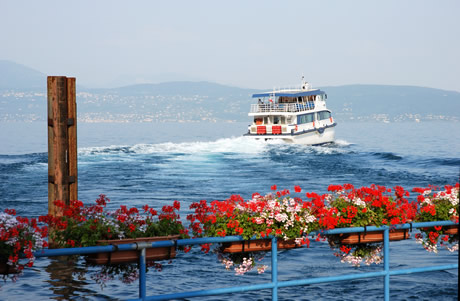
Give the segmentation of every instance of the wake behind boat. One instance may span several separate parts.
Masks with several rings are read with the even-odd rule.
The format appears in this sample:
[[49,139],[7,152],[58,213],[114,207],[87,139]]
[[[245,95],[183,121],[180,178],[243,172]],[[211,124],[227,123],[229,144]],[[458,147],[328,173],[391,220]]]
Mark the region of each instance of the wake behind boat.
[[294,143],[312,145],[316,145],[334,142],[335,136],[335,130],[334,128],[337,124],[332,117],[331,111],[327,109],[326,105],[327,93],[318,89],[313,89],[309,83],[302,80],[301,87],[276,89],[272,91],[252,95],[253,98],[258,98],[258,104],[252,104],[248,115],[253,117],[253,122],[248,128],[248,133],[244,135],[256,139],[262,139],[266,140],[275,139],[280,139],[288,143]]

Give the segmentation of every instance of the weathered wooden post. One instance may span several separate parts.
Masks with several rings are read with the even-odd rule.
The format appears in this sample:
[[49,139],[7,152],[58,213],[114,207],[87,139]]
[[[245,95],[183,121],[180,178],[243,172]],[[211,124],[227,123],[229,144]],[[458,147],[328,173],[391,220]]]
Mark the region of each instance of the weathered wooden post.
[[76,95],[75,78],[69,78],[62,76],[49,76],[47,80],[48,98],[48,213],[52,215],[60,215],[59,211],[54,204],[54,200],[60,200],[68,204],[72,200],[78,200],[77,161]]

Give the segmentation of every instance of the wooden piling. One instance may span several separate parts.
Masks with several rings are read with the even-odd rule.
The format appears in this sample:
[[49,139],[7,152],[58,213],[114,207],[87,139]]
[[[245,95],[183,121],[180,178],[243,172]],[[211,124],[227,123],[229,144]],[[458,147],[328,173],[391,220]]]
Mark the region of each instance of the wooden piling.
[[76,78],[67,78],[67,86],[68,108],[68,144],[69,152],[68,150],[69,166],[69,196],[70,200],[78,200],[78,179],[77,156],[77,116],[76,93]]
[[76,119],[76,99],[75,78],[69,78],[62,76],[49,76],[47,80],[48,96],[48,213],[54,216],[62,214],[56,208],[54,204],[54,200],[60,200],[68,204],[73,200],[78,200],[77,177],[77,142]]

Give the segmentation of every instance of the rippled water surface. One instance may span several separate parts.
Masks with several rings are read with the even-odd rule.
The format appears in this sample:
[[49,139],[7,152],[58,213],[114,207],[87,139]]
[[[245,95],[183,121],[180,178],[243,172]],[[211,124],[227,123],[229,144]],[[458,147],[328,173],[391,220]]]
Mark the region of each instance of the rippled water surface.
[[[246,124],[79,124],[78,133],[79,157],[79,198],[85,202],[93,202],[102,192],[112,200],[110,206],[114,208],[122,204],[140,207],[146,203],[156,208],[178,199],[182,204],[181,216],[185,218],[190,202],[202,200],[224,199],[233,194],[240,194],[247,199],[255,192],[268,193],[272,184],[293,191],[294,184],[301,186],[304,192],[325,193],[329,184],[351,183],[356,186],[366,186],[373,183],[390,187],[397,185],[410,189],[417,186],[453,184],[459,180],[460,156],[460,128],[459,123],[344,123],[337,126],[336,144],[318,147],[252,141],[240,136],[246,131]],[[16,208],[19,215],[36,216],[47,213],[47,167],[46,124],[0,124],[0,208]],[[83,260],[70,264],[64,259],[39,259],[34,267],[26,271],[15,284],[10,281],[1,284],[0,300],[35,299],[65,299],[102,300],[138,298],[137,281],[131,285],[112,280],[103,290],[90,278],[96,269],[85,266]],[[223,268],[212,254],[205,255],[196,250],[186,254],[181,254],[171,263],[165,262],[163,272],[149,271],[148,276],[148,294],[165,293],[266,282],[270,280],[270,271],[263,275],[252,273],[245,276],[236,276]],[[365,267],[358,269],[346,266],[338,261],[325,242],[313,242],[309,249],[298,249],[280,253],[279,261],[279,280],[290,280],[298,278],[327,276],[354,272],[380,271],[382,266]],[[458,271],[444,271],[391,277],[391,300],[457,300]],[[383,300],[383,278],[361,280],[279,289],[279,298],[285,300]],[[435,264],[456,263],[458,255],[442,251],[438,254],[429,254],[411,240],[391,243],[391,267],[404,268]],[[227,296],[208,297],[209,300],[236,299],[269,300],[272,293],[268,290]]]

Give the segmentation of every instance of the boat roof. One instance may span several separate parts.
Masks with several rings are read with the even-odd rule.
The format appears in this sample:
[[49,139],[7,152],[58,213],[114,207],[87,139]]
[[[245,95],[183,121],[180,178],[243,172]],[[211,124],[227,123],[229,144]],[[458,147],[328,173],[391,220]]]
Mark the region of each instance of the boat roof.
[[262,97],[273,97],[277,96],[290,97],[298,97],[303,96],[320,95],[325,94],[325,92],[318,89],[314,89],[316,90],[300,91],[299,90],[293,91],[274,91],[261,93],[257,93],[252,95],[253,98]]

